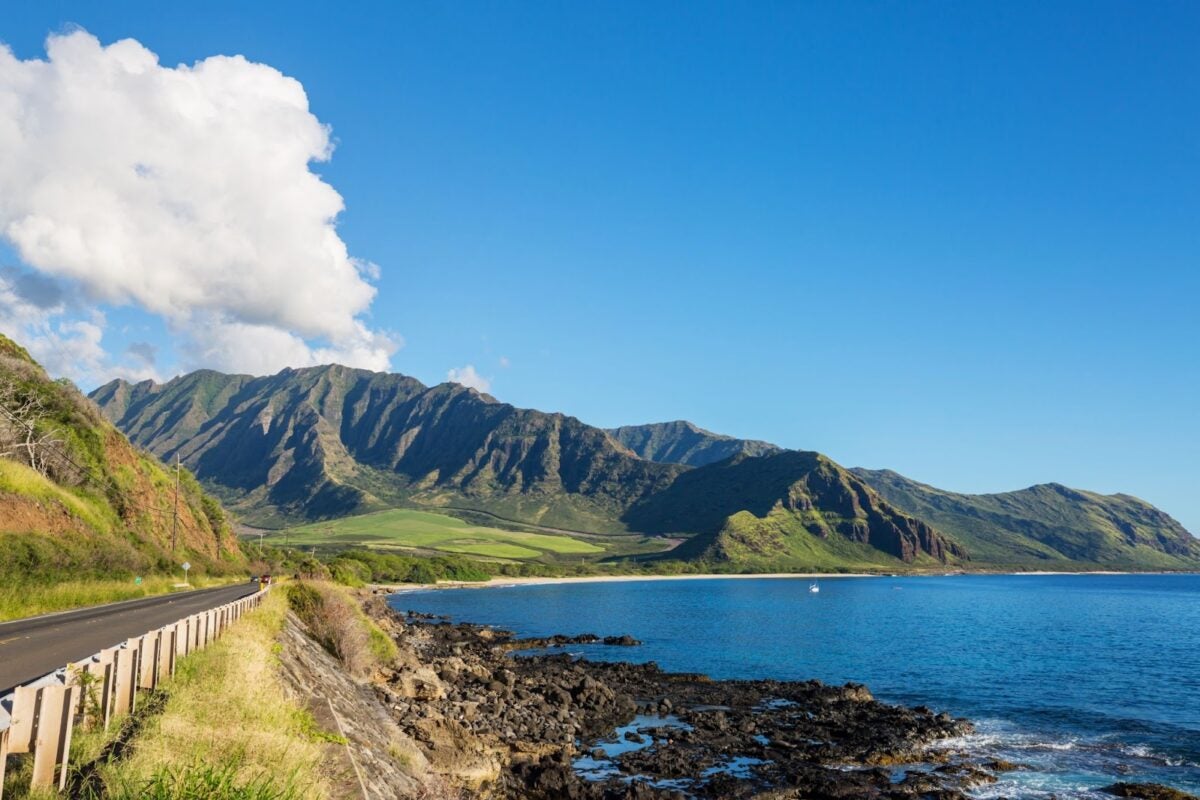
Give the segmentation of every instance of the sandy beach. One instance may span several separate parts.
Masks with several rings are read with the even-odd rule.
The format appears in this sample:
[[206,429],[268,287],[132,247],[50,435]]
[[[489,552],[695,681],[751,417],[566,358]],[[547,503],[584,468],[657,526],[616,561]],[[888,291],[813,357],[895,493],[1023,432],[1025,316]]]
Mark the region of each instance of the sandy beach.
[[497,588],[515,586],[578,583],[726,579],[805,579],[876,578],[889,576],[865,573],[764,573],[760,574],[699,574],[677,575],[611,575],[556,577],[495,577],[483,582],[443,581],[433,584],[370,584],[368,588],[374,590],[387,590],[390,594],[431,589],[467,588]]
[[1188,574],[1169,572],[1138,572],[1098,570],[1092,571],[967,572],[943,573],[938,572],[889,574],[873,573],[779,573],[652,575],[609,575],[554,577],[494,577],[482,582],[442,581],[435,584],[368,584],[367,589],[385,591],[392,594],[433,589],[482,588],[497,588],[532,585],[583,583],[700,580],[773,579],[828,580],[848,578],[943,577],[947,576],[978,575],[1039,576],[1105,575],[1115,576],[1137,574]]

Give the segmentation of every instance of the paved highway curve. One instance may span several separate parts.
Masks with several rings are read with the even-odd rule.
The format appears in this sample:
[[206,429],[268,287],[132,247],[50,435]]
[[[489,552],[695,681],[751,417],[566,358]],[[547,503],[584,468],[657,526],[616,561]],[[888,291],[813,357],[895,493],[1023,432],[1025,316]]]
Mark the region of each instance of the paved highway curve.
[[0,695],[75,661],[79,661],[103,649],[177,621],[190,615],[228,603],[257,591],[258,585],[248,582],[222,587],[162,595],[0,623]]

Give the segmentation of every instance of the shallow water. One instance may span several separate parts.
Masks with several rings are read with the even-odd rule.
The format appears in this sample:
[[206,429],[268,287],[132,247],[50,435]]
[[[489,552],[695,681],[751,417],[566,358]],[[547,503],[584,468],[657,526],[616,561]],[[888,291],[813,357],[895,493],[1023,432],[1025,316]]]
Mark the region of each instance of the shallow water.
[[863,681],[881,699],[907,704],[923,704],[974,720],[979,731],[965,741],[950,743],[1031,766],[981,791],[980,797],[1100,798],[1093,790],[1118,780],[1160,782],[1200,792],[1200,575],[1069,575],[1065,576],[974,576],[822,579],[820,594],[809,593],[807,579],[692,580],[562,584],[412,592],[393,596],[393,606],[507,628],[527,637],[562,633],[631,634],[645,643],[639,647],[570,646],[569,651],[597,660],[654,660],[667,670],[707,673],[718,678],[820,679],[832,683]]

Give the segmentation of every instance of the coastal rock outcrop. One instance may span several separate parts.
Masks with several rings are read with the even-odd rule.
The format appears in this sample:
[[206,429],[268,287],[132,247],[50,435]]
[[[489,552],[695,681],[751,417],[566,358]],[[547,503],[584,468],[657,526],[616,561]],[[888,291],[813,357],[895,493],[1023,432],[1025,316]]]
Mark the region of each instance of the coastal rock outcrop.
[[716,681],[700,675],[664,672],[655,663],[592,662],[552,649],[555,644],[574,646],[632,645],[627,637],[587,635],[520,640],[501,630],[389,614],[380,619],[380,604],[370,604],[372,612],[398,642],[406,660],[432,670],[444,687],[444,697],[424,699],[413,698],[402,670],[377,689],[400,729],[420,746],[432,770],[458,781],[475,797],[533,800],[608,800],[623,799],[875,797],[965,799],[969,787],[996,780],[990,771],[963,756],[933,745],[971,730],[968,722],[924,708],[907,708],[881,703],[862,685],[829,686],[816,681]]
[[1116,797],[1129,798],[1137,798],[1141,800],[1200,800],[1195,796],[1160,784],[1150,783],[1138,783],[1120,782],[1107,787],[1103,791]]

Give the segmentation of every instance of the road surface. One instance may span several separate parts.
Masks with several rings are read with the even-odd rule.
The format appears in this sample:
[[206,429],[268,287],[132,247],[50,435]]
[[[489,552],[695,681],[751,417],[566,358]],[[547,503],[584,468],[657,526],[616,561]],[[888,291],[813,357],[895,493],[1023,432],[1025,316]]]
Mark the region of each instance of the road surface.
[[196,613],[228,603],[257,591],[257,584],[246,582],[217,588],[168,594],[0,623],[0,695],[75,661],[82,660],[104,648],[114,646],[132,637],[139,636]]

